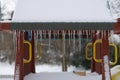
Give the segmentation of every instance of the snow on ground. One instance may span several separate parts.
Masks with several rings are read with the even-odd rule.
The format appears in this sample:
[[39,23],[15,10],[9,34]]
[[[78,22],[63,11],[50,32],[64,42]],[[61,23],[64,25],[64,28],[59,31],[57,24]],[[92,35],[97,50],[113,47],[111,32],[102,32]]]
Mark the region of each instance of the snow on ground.
[[6,62],[7,63],[1,63],[0,61],[0,75],[13,75],[14,73],[14,64],[11,65]]
[[24,80],[39,80],[37,79],[42,80],[102,80],[102,77],[100,75],[86,76],[82,76],[75,74],[71,72],[50,72],[52,73],[46,72],[40,72],[42,73],[34,74],[30,74],[25,77]]
[[[62,65],[54,65],[44,64],[40,64],[42,65],[37,65],[36,67],[36,71],[37,73],[42,72],[62,72]],[[71,72],[75,70],[76,71],[77,70],[79,70],[73,66],[68,66],[68,72]],[[81,67],[80,69],[79,67],[80,72],[81,71],[85,70]]]
[[[68,67],[68,72],[66,73],[64,72],[64,73],[61,73],[62,72],[62,66],[61,65],[49,65],[49,64],[41,64],[41,65],[36,65],[36,71],[38,74],[29,74],[28,76],[26,76],[25,80],[30,80],[29,78],[31,78],[32,77],[33,79],[31,79],[31,80],[38,80],[38,79],[34,79],[34,77],[44,76],[43,77],[41,77],[42,78],[42,80],[48,80],[48,79],[45,79],[46,78],[46,75],[45,74],[50,75],[48,77],[52,79],[52,78],[54,75],[57,75],[55,76],[56,77],[58,76],[59,77],[60,74],[60,77],[63,77],[64,78],[64,77],[70,76],[70,78],[72,78],[72,79],[69,79],[69,80],[72,80],[74,78],[74,80],[78,80],[78,78],[82,80],[87,80],[85,77],[78,76],[72,73],[73,71],[85,71],[83,68],[79,68],[78,70],[77,68],[74,67],[74,66],[70,66]],[[2,63],[0,62],[0,76],[2,75],[12,75],[13,76],[14,73],[14,64],[10,65],[7,62],[6,63]],[[88,73],[86,74],[88,78],[88,80],[95,80],[96,77],[96,80],[101,80],[100,78],[102,77],[96,73],[90,73],[90,71],[86,71]],[[111,69],[111,75],[113,75],[117,73],[120,71],[120,66],[118,65],[116,66]],[[7,78],[7,77],[6,78],[2,78],[0,77],[0,80],[13,80],[13,77],[10,78],[10,77]],[[64,74],[67,74],[64,76]],[[59,80],[59,79],[56,79],[56,80]],[[67,78],[65,79],[68,80]],[[73,77],[71,77],[72,75]],[[62,78],[61,80],[63,80]],[[100,77],[98,78],[98,77]],[[92,79],[92,78],[94,78]],[[32,75],[32,76],[31,75]],[[28,77],[29,76],[29,77]],[[31,76],[31,77],[30,76]],[[81,77],[81,78],[80,77]],[[90,78],[91,77],[91,78]],[[49,80],[50,80],[50,79]]]
[[46,72],[40,72],[42,73],[34,74],[30,74],[25,77],[24,80],[102,80],[102,77],[100,75],[90,76],[80,76],[71,72],[50,72],[52,73]]
[[[42,64],[40,65],[36,65],[36,70],[37,74],[39,72],[62,72],[62,66],[58,65],[52,65],[46,64]],[[7,63],[0,63],[0,75],[13,75],[14,73],[14,64],[11,65]],[[69,72],[75,70],[76,68],[72,66],[71,66],[67,68],[69,69],[68,70]]]
[[[40,65],[36,65],[36,71],[37,73],[44,72],[62,72],[62,66],[60,65],[54,65],[46,64],[42,64]],[[2,74],[3,75],[12,75],[13,76],[14,74],[14,64],[11,65],[7,63],[8,62],[2,63],[0,61],[0,77]],[[78,69],[77,69],[73,66],[69,66],[68,68],[68,72],[79,71],[84,71],[84,69],[82,67]],[[8,77],[4,78],[1,78],[1,76],[0,79],[1,80],[13,80],[13,77],[11,78],[6,78]],[[89,70],[88,72],[90,72]],[[33,80],[34,80],[34,79],[33,78]]]
[[[60,65],[54,65],[46,64],[42,64],[40,65],[36,65],[36,70],[37,74],[39,72],[62,72],[62,66]],[[0,63],[0,75],[13,75],[14,73],[14,64],[11,65],[7,63]],[[73,71],[77,69],[73,66],[69,66],[68,68],[68,72],[72,72]],[[81,69],[82,70],[84,69],[80,68],[79,71]]]
[[[2,63],[0,61],[0,80],[13,80],[14,70],[14,64],[11,65],[7,63],[8,62]],[[7,77],[10,76],[12,77]],[[6,78],[5,76],[6,74]],[[3,78],[3,76],[4,76],[4,77]]]
[[0,80],[13,80],[13,78],[0,78]]

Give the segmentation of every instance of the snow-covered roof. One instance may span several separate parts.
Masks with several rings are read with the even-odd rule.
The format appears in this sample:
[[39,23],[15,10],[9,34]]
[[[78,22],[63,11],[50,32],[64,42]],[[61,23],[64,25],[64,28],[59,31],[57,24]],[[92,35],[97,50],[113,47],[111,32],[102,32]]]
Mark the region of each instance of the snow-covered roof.
[[111,15],[109,11],[106,6],[106,0],[18,0],[17,6],[16,7],[15,12],[13,16],[13,22],[114,22],[114,20]]

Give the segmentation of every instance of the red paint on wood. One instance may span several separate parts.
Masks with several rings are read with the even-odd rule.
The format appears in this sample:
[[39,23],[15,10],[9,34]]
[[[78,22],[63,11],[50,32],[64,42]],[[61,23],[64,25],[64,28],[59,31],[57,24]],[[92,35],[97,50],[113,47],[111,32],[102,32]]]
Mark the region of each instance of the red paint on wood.
[[[106,30],[106,35],[103,36],[105,36],[102,40],[102,51],[101,49],[102,53],[101,51],[102,55],[102,60],[103,58],[106,54],[109,58],[110,53],[109,55],[109,47],[108,34],[107,35],[108,32]],[[105,68],[104,66],[105,66],[103,62],[102,65],[102,80],[106,80],[105,75],[105,71],[106,73]],[[111,80],[111,73],[109,68],[109,70],[110,80]],[[110,69],[110,65],[108,61],[108,63]]]
[[23,43],[24,35],[26,38],[26,34],[25,36],[23,31],[17,31],[16,36],[17,34],[16,38],[17,36],[17,47],[16,60],[15,67],[14,80],[24,80],[24,76],[30,73],[35,73],[35,69],[34,54],[34,34],[32,31],[32,41],[31,42],[33,51],[32,49],[32,61],[29,63],[25,63],[24,65],[23,60],[24,59],[28,59],[29,53],[29,47],[28,49],[29,46],[28,45]]
[[18,31],[16,32],[17,36],[16,35],[17,39],[17,47],[16,60],[15,59],[16,63],[15,61],[15,67],[14,80],[23,80],[23,69],[24,71],[23,66],[23,31]]
[[1,23],[0,21],[0,30],[10,30],[10,23]]
[[118,22],[114,24],[114,30],[115,34],[120,34],[120,18],[116,21]]
[[[97,59],[102,59],[102,61],[103,61],[103,57],[106,55],[109,56],[109,45],[108,36],[107,32],[108,34],[107,30],[105,33],[105,30],[103,35],[101,35],[101,33],[97,35],[96,36],[96,32],[92,32],[92,36],[93,42],[94,44],[95,40],[100,39],[102,39],[102,43],[96,45],[96,50],[97,56],[96,54]],[[102,74],[102,80],[105,80],[105,70],[103,62],[102,62],[103,63],[99,63],[95,62],[92,58],[91,69],[92,72],[98,72],[96,73]],[[110,78],[111,80],[111,72],[110,74],[109,72]],[[110,68],[109,71],[110,72]],[[103,37],[102,38],[102,36],[103,36]],[[108,63],[108,65],[109,65],[109,64]]]
[[[32,61],[29,63],[24,64],[24,76],[29,74],[30,73],[35,73],[35,65],[34,52],[34,31],[32,31],[32,35],[30,36],[32,36],[32,40],[30,42],[32,45]],[[24,58],[27,59],[29,58],[29,46],[26,44],[24,44]],[[25,38],[27,38],[27,35],[24,35]]]
[[[92,58],[91,70],[92,72],[96,72],[100,74],[102,73],[101,63],[99,63],[95,62]],[[101,59],[101,44],[100,43],[96,45],[96,52],[97,56],[96,54],[97,59]],[[101,37],[101,34],[96,35],[96,31],[93,31],[92,34],[92,40],[93,38],[92,43],[93,43],[98,39],[102,38]]]

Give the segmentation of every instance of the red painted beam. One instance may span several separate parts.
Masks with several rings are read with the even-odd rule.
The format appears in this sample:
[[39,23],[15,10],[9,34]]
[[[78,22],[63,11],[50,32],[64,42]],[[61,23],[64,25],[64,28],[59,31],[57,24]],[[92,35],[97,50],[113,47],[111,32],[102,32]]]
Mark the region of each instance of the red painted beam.
[[[32,31],[31,37],[32,35],[32,40],[30,42],[32,45],[32,59],[30,63],[28,63],[24,64],[24,72],[23,77],[31,73],[35,73],[35,63],[34,50],[34,31]],[[29,46],[26,44],[24,44],[24,45],[23,49],[24,47],[23,52],[23,57],[24,59],[28,59],[29,57]],[[27,35],[25,34],[24,33],[24,38],[27,39]]]
[[23,42],[23,38],[24,36],[23,31],[17,31],[16,34],[17,34],[16,39],[17,37],[17,47],[16,45],[17,49],[16,53],[17,51],[16,56],[15,69],[14,76],[14,80],[24,80],[24,78],[23,74],[24,70],[23,57],[23,45],[24,47]]
[[32,40],[30,42],[32,45],[32,61],[28,63],[23,63],[23,59],[28,59],[29,53],[29,47],[28,49],[29,46],[25,44],[24,43],[24,39],[22,39],[27,37],[28,36],[24,34],[24,31],[16,31],[16,35],[17,41],[16,40],[17,44],[16,48],[17,46],[16,51],[17,49],[16,53],[17,51],[16,56],[15,69],[14,76],[14,80],[24,80],[24,76],[28,75],[30,73],[35,73],[35,67],[34,52],[34,32],[32,31],[31,37],[32,35]]
[[[92,59],[91,68],[91,72],[97,72],[98,74],[102,74],[102,68],[101,63],[97,63],[97,62],[93,60],[95,59]],[[97,56],[96,54],[97,59],[101,59],[102,58],[101,53],[102,55],[101,50],[101,44],[102,43],[96,45]],[[97,39],[101,39],[101,34],[96,35],[97,32],[96,31],[92,33],[92,43],[94,43]]]
[[0,22],[0,30],[10,30],[10,23],[6,23]]
[[[101,51],[102,55],[101,53],[102,57],[102,62],[103,60],[102,65],[102,80],[106,80],[108,79],[106,79],[106,75],[109,79],[107,80],[109,80],[113,80],[111,78],[111,74],[109,60],[110,60],[109,57],[110,53],[109,55],[109,47],[108,34],[105,34],[107,35],[103,35],[106,37],[102,39],[102,50]],[[105,60],[104,62],[104,57],[107,56],[108,57],[108,61]],[[107,30],[106,33],[108,33]],[[109,67],[106,67],[107,66]]]
[[120,18],[118,18],[117,23],[114,24],[114,30],[115,34],[120,34]]

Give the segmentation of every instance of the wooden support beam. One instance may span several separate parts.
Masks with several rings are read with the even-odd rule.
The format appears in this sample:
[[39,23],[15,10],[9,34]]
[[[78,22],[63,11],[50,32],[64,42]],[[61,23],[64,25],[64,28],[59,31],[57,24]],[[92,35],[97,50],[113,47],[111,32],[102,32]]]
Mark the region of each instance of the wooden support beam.
[[14,76],[14,80],[25,80],[23,79],[24,77],[23,76],[24,72],[23,74],[24,70],[23,65],[24,67],[23,62],[23,35],[24,37],[23,31],[16,31],[16,35],[17,41],[16,40],[17,45],[16,48],[17,46],[16,50],[17,48],[16,53],[17,51],[16,56],[15,62],[16,60],[15,65],[15,69]]
[[[107,32],[108,34],[107,30],[103,36],[102,43],[102,50],[101,51],[102,55],[101,53],[102,57],[102,80],[111,80],[111,74],[110,67],[109,54],[110,56],[109,51],[109,45],[108,36]],[[105,57],[106,57],[106,58],[105,59]]]
[[14,76],[14,80],[24,80],[24,76],[30,73],[35,73],[35,69],[34,54],[34,35],[33,30],[31,35],[32,39],[30,42],[32,46],[32,60],[28,63],[24,63],[23,59],[24,61],[24,59],[28,59],[29,53],[29,49],[28,48],[29,46],[25,44],[24,43],[24,39],[27,40],[27,35],[24,34],[24,31],[16,31],[16,35],[17,41],[16,40],[17,44],[17,50],[15,51],[17,51],[16,55],[15,70]]
[[118,18],[117,23],[114,24],[114,33],[116,34],[120,34],[120,18]]
[[0,31],[3,30],[10,30],[10,23],[4,23],[0,22]]
[[[34,50],[34,33],[35,32],[31,31],[31,40],[29,41],[28,36],[27,34],[24,34],[24,38],[27,42],[28,40],[31,44],[32,46],[32,60],[28,63],[24,63],[24,76],[28,75],[30,73],[35,73],[35,63]],[[30,52],[29,51],[29,46],[26,44],[24,44],[24,48],[23,51],[24,49],[23,58],[28,59],[29,59]]]
[[[91,69],[92,72],[97,72],[98,74],[102,74],[102,72],[101,63],[96,62],[93,58],[92,60]],[[101,44],[97,44],[96,47],[96,53],[97,55],[96,54],[97,59],[101,59]],[[96,35],[97,32],[95,31],[93,32],[92,33],[92,40],[93,38],[92,42],[94,45],[94,43],[96,40],[101,38],[101,34]],[[93,46],[93,47],[94,47],[95,46]]]
[[[93,53],[93,55],[96,54],[95,56],[96,58],[97,59],[93,58],[92,61],[91,67],[92,65],[91,69],[92,67],[92,72],[96,72],[102,75],[102,80],[111,80],[110,63],[109,65],[109,46],[108,35],[108,31],[105,31],[101,32],[105,34],[98,33],[100,34],[96,34],[96,32],[94,32],[92,36],[93,36],[93,44],[95,43],[94,42],[98,39],[102,41],[98,43],[96,42],[98,44],[92,46],[94,47],[92,48],[97,50],[95,51],[97,52]],[[104,57],[107,57],[108,58],[107,61],[106,61]],[[99,62],[96,61],[100,60],[99,61]],[[106,67],[107,65],[107,69]],[[95,47],[97,48],[94,48]]]

